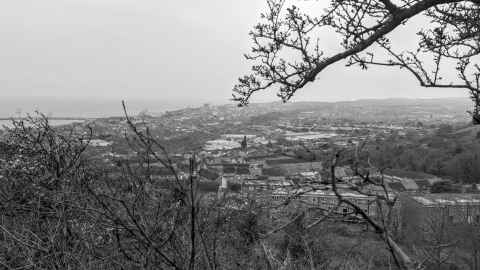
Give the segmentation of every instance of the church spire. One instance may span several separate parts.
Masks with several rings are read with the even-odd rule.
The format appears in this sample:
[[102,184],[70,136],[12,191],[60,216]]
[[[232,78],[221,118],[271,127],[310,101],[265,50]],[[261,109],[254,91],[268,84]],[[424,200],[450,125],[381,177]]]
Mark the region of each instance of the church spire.
[[247,139],[246,135],[245,135],[241,143],[241,147],[242,151],[245,151],[246,153],[247,149]]

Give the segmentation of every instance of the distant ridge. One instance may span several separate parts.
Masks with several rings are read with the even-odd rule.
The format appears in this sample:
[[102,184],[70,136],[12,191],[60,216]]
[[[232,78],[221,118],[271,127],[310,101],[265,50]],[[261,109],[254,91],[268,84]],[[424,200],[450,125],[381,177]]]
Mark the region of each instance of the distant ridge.
[[[30,97],[26,98],[8,97],[0,99],[0,119],[9,119],[12,117],[19,117],[23,116],[27,113],[33,113],[37,110],[53,118],[62,119],[81,119],[111,117],[123,116],[121,104],[121,100],[101,99],[41,97]],[[260,103],[251,103],[245,110],[266,107],[271,111],[288,110],[316,110],[321,107],[354,106],[413,106],[444,107],[451,111],[459,113],[464,113],[471,108],[471,101],[467,98],[455,97],[453,98],[424,98],[420,99],[400,98],[376,99],[363,99],[333,102],[327,101],[300,101],[283,103],[279,101]],[[128,111],[133,115],[145,110],[152,115],[158,115],[167,111],[175,112],[190,109],[197,109],[203,106],[201,102],[183,101],[142,100],[136,99],[134,100],[127,100]],[[211,105],[218,106],[237,107],[234,102],[229,103],[225,102],[221,105]]]
[[283,103],[279,101],[270,102],[252,103],[248,106],[259,106],[266,105],[287,106],[310,105],[316,105],[327,104],[331,105],[338,104],[396,104],[400,105],[403,104],[426,103],[454,104],[461,105],[465,105],[470,107],[472,104],[470,100],[466,97],[450,97],[446,98],[387,98],[377,99],[373,98],[338,101],[299,101]]

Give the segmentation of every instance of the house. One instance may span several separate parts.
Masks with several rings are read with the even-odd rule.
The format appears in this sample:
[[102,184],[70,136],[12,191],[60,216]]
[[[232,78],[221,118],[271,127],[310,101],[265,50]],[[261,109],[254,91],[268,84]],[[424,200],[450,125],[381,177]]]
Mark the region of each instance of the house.
[[340,167],[335,167],[335,177],[341,181],[346,182],[352,182],[352,183],[356,182],[357,179],[358,181],[358,177],[354,176],[354,172],[353,171],[350,167],[346,166],[338,166]]
[[253,164],[251,163],[249,168],[250,172],[250,175],[255,176],[257,176],[262,175],[263,165],[261,164]]
[[304,183],[318,183],[322,181],[321,175],[320,173],[315,171],[310,171],[312,172],[303,172],[298,174],[297,177],[298,181]]

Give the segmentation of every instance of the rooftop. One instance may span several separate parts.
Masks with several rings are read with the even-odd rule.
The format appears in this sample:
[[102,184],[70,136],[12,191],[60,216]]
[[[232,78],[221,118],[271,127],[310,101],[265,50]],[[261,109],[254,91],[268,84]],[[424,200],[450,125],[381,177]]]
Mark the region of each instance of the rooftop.
[[[279,188],[273,192],[273,195],[286,196],[317,196],[321,197],[323,196],[336,197],[335,193],[331,190],[313,190],[306,188],[301,188],[294,190],[290,190]],[[343,197],[350,198],[364,198],[364,199],[372,197],[373,198],[372,196],[368,196],[354,191],[348,190],[338,190],[338,191]]]
[[286,174],[286,172],[281,169],[273,168],[263,168],[262,170],[262,174],[266,176],[285,176]]
[[277,165],[286,164],[305,163],[321,163],[321,161],[309,161],[304,159],[290,158],[285,158],[283,159],[270,159],[266,160],[266,163],[269,165]]
[[250,174],[249,165],[250,164],[226,164],[224,165],[223,166],[223,173],[227,174],[231,174],[246,175]]
[[215,171],[211,169],[202,169],[199,171],[199,175],[210,180],[214,180],[218,178],[219,176],[219,174]]

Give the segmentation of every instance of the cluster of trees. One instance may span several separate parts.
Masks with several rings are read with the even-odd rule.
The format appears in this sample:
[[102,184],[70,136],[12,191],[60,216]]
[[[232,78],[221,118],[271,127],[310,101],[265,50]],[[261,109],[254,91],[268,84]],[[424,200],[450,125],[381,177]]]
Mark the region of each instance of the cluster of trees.
[[397,134],[388,137],[383,141],[379,141],[371,142],[369,149],[373,160],[377,166],[387,168],[395,168],[413,171],[424,172],[452,179],[459,183],[472,184],[480,184],[480,140],[477,139],[478,133],[475,128],[458,129],[448,125],[443,125],[437,129],[435,133],[425,136],[420,136],[414,132],[407,133],[407,136],[402,137]]
[[[268,6],[266,12],[262,13],[261,20],[250,32],[252,43],[251,52],[244,57],[252,63],[251,72],[240,79],[233,89],[234,99],[241,105],[247,105],[252,95],[270,88],[277,88],[279,97],[285,102],[291,99],[297,91],[315,81],[324,70],[335,64],[343,62],[347,66],[357,66],[365,70],[373,66],[399,68],[411,74],[422,87],[437,88],[452,88],[465,89],[473,102],[472,119],[474,124],[480,124],[480,67],[478,63],[478,55],[480,51],[480,2],[476,0],[387,0],[357,1],[331,0],[326,8],[319,12],[315,9],[306,11],[296,5],[291,6],[284,0],[266,0]],[[402,31],[407,35],[419,38],[415,48],[398,48],[390,35],[395,30]],[[334,53],[323,47],[325,39],[332,40],[331,36],[322,36],[326,33],[337,33],[338,47]],[[429,22],[412,31],[404,27],[407,22],[418,18]]]
[[[427,269],[429,264],[424,255],[402,246],[392,222],[393,199],[386,195],[378,196],[378,205],[385,214],[381,220],[373,219],[337,191],[335,171],[340,154],[329,164],[332,188],[339,200],[338,206],[348,204],[363,221],[359,225],[342,223],[343,217],[331,216],[332,212],[313,206],[306,207],[293,204],[294,198],[288,198],[282,203],[273,207],[268,201],[245,201],[233,196],[218,197],[216,193],[204,193],[196,180],[196,159],[193,155],[187,168],[188,177],[180,177],[165,148],[152,137],[147,127],[135,125],[127,118],[131,131],[125,139],[140,163],[117,162],[112,169],[89,155],[89,140],[94,135],[90,132],[52,128],[44,117],[15,121],[12,128],[4,133],[0,146],[0,266],[6,269],[313,269],[413,269],[418,266]],[[368,175],[361,167],[367,165],[357,159],[355,173],[364,180],[356,189],[366,184],[384,187],[383,182]],[[152,177],[154,163],[160,163],[175,176],[170,182]],[[371,230],[365,231],[366,223]]]
[[[195,157],[191,159],[189,178],[180,178],[164,147],[151,137],[147,128],[135,126],[128,120],[133,135],[125,138],[140,162],[134,164],[118,162],[113,169],[89,155],[89,141],[93,134],[52,128],[45,117],[13,121],[13,127],[5,132],[1,141],[0,170],[0,266],[6,269],[333,269],[381,269],[394,265],[382,243],[372,234],[353,239],[354,234],[347,227],[340,231],[335,224],[332,228],[319,226],[306,228],[301,209],[290,213],[295,216],[282,219],[287,225],[280,225],[268,217],[271,210],[255,201],[239,203],[236,198],[217,198],[216,194],[203,194],[195,180]],[[159,162],[176,177],[172,181],[159,183],[152,176],[153,169],[150,164]],[[382,257],[377,257],[379,248],[384,253]],[[242,205],[242,207],[224,207],[227,205]]]
[[0,147],[0,268],[7,269],[229,269],[231,258],[238,258],[244,266],[253,268],[256,263],[251,258],[249,246],[241,243],[253,237],[242,229],[243,212],[235,212],[223,207],[217,199],[203,199],[195,180],[194,161],[190,167],[190,177],[186,179],[175,178],[166,189],[152,178],[150,164],[160,162],[168,169],[174,171],[174,167],[163,147],[153,140],[146,129],[138,129],[132,124],[133,136],[126,138],[132,150],[142,162],[134,165],[118,163],[114,173],[89,155],[89,140],[93,134],[61,131],[50,126],[46,117],[40,117],[14,122],[13,127],[5,132]]

